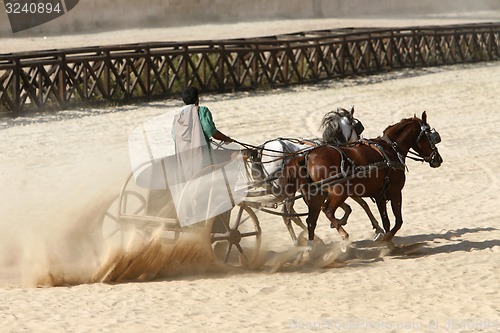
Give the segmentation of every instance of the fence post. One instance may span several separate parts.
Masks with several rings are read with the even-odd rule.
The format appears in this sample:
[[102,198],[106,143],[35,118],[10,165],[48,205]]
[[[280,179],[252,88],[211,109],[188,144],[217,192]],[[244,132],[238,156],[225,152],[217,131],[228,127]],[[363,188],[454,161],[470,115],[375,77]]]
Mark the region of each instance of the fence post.
[[392,30],[391,33],[388,39],[388,43],[386,47],[387,57],[388,66],[391,71],[393,68],[394,58],[393,60],[394,54],[394,49],[393,51],[394,43],[394,34]]
[[476,60],[476,56],[475,37],[475,31],[473,30],[469,32],[470,34],[470,41],[469,45],[470,51],[470,58],[468,62],[475,62]]
[[13,92],[14,110],[12,111],[18,112],[22,111],[21,110],[21,74],[20,74],[22,69],[21,67],[21,63],[20,58],[15,58],[14,61],[15,66],[14,69],[14,77]]
[[490,26],[490,29],[486,32],[484,33],[488,35],[487,52],[488,60],[493,60],[492,43],[492,39],[494,38],[493,31],[493,30]]
[[252,71],[253,77],[252,88],[256,88],[258,85],[259,74],[258,72],[259,68],[258,64],[260,55],[260,52],[258,44],[254,44],[254,55],[252,63]]
[[125,66],[125,70],[126,78],[125,76],[126,83],[125,85],[126,91],[125,93],[126,99],[130,98],[132,95],[131,73],[130,67],[127,62],[127,58],[123,58],[123,66]]
[[339,53],[339,57],[338,57],[340,73],[339,73],[341,78],[345,77],[345,58],[344,56],[346,52],[347,44],[346,39],[344,36],[340,45],[341,50]]
[[284,43],[285,46],[283,52],[282,58],[283,72],[283,79],[286,86],[290,83],[289,76],[289,66],[291,50],[289,41]]
[[104,52],[104,61],[105,65],[104,76],[104,90],[106,95],[105,97],[109,102],[111,99],[111,79],[110,81],[111,62],[109,50],[108,50]]
[[[220,50],[219,53],[220,51],[218,62],[219,70],[216,76],[218,88],[219,91],[223,91],[225,90],[224,83],[224,77],[225,73],[224,68],[226,53],[225,46],[222,42],[219,46]],[[234,88],[237,88],[238,82],[234,82]]]
[[369,32],[368,37],[366,43],[365,49],[365,53],[363,58],[365,65],[365,69],[367,74],[371,74],[372,70],[371,65],[371,51],[372,38],[370,33]]
[[183,65],[184,71],[184,87],[185,87],[189,86],[189,74],[188,76],[189,66],[188,60],[189,54],[188,45],[186,44],[183,45],[184,51],[184,67]]
[[321,47],[318,40],[315,41],[315,45],[316,53],[314,59],[314,64],[315,74],[314,72],[315,77],[315,81],[319,81],[321,76],[320,65],[322,57],[321,51]]
[[146,73],[146,83],[145,83],[147,91],[146,92],[146,96],[148,103],[151,99],[151,90],[152,92],[151,85],[151,72],[150,63],[152,62],[150,49],[147,45],[146,48],[146,55],[144,60],[145,62],[144,66],[145,66],[144,70]]
[[416,50],[417,46],[416,41],[416,33],[415,29],[412,29],[411,36],[412,36],[411,51],[410,49],[411,58],[410,56],[411,62],[411,67],[414,68],[416,67]]
[[60,54],[59,58],[60,64],[59,63],[60,68],[58,77],[59,93],[59,98],[61,102],[61,107],[63,110],[66,109],[66,95],[67,97],[66,90],[66,68],[67,70],[66,61],[66,55],[64,54]]

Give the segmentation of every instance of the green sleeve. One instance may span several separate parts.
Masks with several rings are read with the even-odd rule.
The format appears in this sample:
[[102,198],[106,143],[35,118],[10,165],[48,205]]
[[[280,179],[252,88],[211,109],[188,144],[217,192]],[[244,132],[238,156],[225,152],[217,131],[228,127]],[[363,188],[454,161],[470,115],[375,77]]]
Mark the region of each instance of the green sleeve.
[[199,115],[199,117],[202,129],[207,139],[213,136],[217,131],[217,129],[214,122],[212,118],[212,114],[208,108],[204,106],[200,106],[198,111]]

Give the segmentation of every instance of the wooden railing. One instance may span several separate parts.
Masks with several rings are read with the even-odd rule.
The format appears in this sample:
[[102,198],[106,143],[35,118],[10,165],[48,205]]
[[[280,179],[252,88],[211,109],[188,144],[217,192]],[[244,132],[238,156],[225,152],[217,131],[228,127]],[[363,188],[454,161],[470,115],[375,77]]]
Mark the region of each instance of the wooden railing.
[[212,91],[217,92],[280,87],[294,84],[316,82],[320,80],[375,73],[398,69],[496,60],[500,60],[500,23],[442,26],[423,26],[403,28],[358,28],[312,31],[258,38],[210,41],[168,42],[92,47],[5,54],[0,55],[0,111],[17,113],[32,109],[62,109],[83,104],[103,102],[124,102],[168,97],[179,93],[184,86],[193,85],[205,92]]

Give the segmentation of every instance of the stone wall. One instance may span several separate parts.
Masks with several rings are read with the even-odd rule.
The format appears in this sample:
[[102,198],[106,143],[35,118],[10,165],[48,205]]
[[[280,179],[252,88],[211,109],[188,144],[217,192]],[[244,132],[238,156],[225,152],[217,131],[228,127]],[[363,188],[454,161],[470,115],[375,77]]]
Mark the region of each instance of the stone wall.
[[[339,0],[148,0],[144,1],[138,0],[80,0],[79,4],[71,11],[63,16],[41,26],[16,34],[20,36],[37,35],[47,33],[57,33],[88,32],[118,29],[144,27],[163,27],[206,23],[252,21],[259,20],[305,18],[320,18],[375,17],[379,16],[390,17],[412,17],[431,14],[450,13],[461,13],[491,9],[500,10],[500,0]],[[0,35],[7,36],[12,35],[5,11],[0,10]]]

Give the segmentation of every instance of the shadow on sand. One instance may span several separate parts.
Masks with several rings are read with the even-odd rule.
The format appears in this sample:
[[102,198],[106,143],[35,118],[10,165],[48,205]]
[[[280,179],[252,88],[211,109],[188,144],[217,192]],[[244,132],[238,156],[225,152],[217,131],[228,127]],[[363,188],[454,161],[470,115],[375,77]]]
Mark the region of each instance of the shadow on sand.
[[490,249],[496,246],[500,246],[500,240],[487,240],[478,242],[462,239],[464,235],[470,234],[485,233],[499,230],[489,227],[483,228],[465,228],[439,233],[398,237],[392,242],[378,242],[370,240],[355,241],[349,244],[345,252],[341,251],[342,243],[334,242],[327,244],[317,244],[311,252],[306,254],[307,260],[302,260],[300,251],[277,254],[275,262],[271,263],[271,271],[304,271],[308,271],[320,268],[335,268],[359,266],[381,261],[386,257],[401,259],[406,259],[429,256],[444,253],[451,253],[460,251],[469,252],[475,250],[481,250]]
[[397,237],[394,242],[377,242],[369,240],[357,241],[352,243],[345,256],[340,257],[345,261],[360,259],[376,259],[385,256],[400,258],[411,258],[427,256],[445,253],[451,253],[461,251],[469,252],[473,250],[481,250],[490,249],[496,246],[500,246],[500,240],[496,239],[477,242],[461,239],[463,235],[486,232],[496,231],[499,229],[488,227],[482,228],[463,228],[442,233],[438,233],[401,237]]

